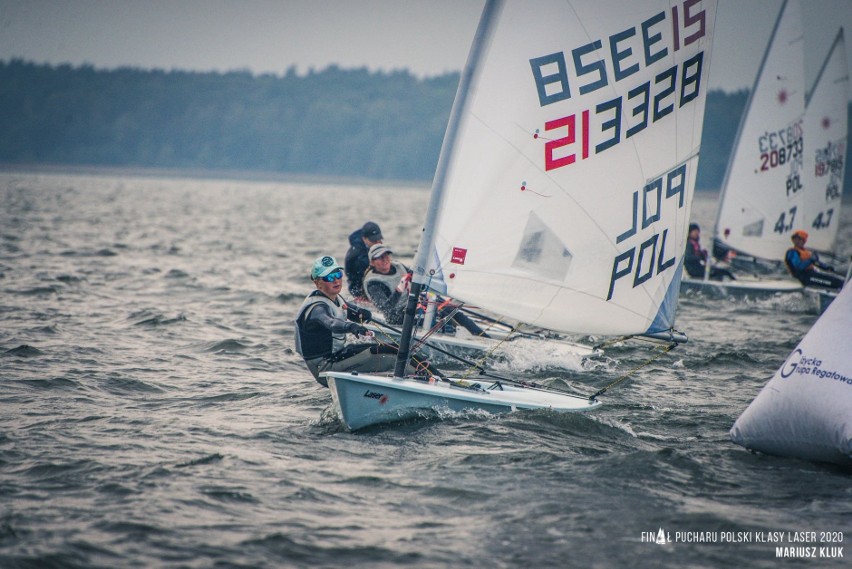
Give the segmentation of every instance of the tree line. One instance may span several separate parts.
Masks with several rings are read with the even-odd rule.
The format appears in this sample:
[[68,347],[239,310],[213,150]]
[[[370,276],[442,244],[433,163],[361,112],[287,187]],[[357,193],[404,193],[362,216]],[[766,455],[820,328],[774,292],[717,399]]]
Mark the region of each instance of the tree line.
[[[343,69],[336,66],[298,76],[293,67],[282,76],[235,72],[223,73],[129,69],[99,70],[91,66],[49,65],[16,60],[0,61],[0,133],[0,163],[254,171],[265,173],[427,181],[433,176],[459,77],[458,72],[420,79],[405,71],[371,72],[366,69]],[[713,90],[708,93],[697,185],[699,189],[719,189],[748,93],[744,91],[729,93]]]

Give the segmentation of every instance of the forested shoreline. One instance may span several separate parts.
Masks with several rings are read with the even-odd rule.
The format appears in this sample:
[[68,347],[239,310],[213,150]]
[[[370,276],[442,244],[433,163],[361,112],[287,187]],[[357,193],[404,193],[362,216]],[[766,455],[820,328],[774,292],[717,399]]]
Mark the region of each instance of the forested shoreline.
[[[334,66],[300,75],[290,68],[283,76],[253,75],[247,72],[211,73],[133,69],[100,70],[90,66],[46,65],[14,60],[0,63],[0,163],[7,165],[127,168],[227,172],[245,176],[351,178],[421,182],[431,181],[460,74],[454,73],[419,79],[407,71],[371,72],[365,69],[344,69]],[[697,185],[699,189],[719,189],[748,92],[709,91]]]

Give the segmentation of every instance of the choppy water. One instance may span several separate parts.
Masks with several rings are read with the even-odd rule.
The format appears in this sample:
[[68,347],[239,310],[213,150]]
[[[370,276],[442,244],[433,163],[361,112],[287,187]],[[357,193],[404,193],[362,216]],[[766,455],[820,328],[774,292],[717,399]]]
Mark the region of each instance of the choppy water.
[[[329,392],[316,385],[293,350],[293,313],[311,286],[305,275],[311,259],[327,251],[343,257],[348,233],[368,219],[376,220],[397,251],[414,251],[428,193],[423,189],[78,175],[4,175],[0,181],[0,568],[274,567],[815,567],[848,566],[852,545],[844,546],[845,560],[776,560],[775,544],[727,541],[764,532],[837,532],[852,541],[852,486],[849,475],[834,467],[752,454],[729,442],[728,429],[817,318],[810,304],[799,299],[753,302],[686,297],[681,300],[678,324],[692,339],[602,398],[605,405],[592,414],[519,413],[505,416],[455,416],[350,434],[342,430],[331,412]],[[613,346],[602,359],[586,364],[541,346],[514,351],[499,365],[533,378],[563,377],[591,393],[649,357],[643,346]],[[676,532],[702,532],[717,543],[649,543],[647,533],[662,529],[676,540]],[[709,234],[716,196],[698,195],[693,211]],[[840,251],[852,252],[852,209],[844,208]]]

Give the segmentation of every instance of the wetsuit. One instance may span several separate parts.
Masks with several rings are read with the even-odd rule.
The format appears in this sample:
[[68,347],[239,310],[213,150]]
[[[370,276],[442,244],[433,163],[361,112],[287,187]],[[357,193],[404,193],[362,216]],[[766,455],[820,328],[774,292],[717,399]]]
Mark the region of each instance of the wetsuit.
[[785,264],[792,275],[806,286],[812,286],[833,289],[841,289],[843,285],[843,279],[832,275],[816,271],[816,267],[822,268],[830,270],[827,266],[821,263],[817,254],[804,248],[792,247],[785,254]]

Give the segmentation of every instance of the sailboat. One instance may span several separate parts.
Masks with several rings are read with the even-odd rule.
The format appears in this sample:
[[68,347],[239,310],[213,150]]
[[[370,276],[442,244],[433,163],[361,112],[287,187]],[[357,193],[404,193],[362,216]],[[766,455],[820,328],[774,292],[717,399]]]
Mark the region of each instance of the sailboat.
[[[833,252],[839,226],[847,146],[849,77],[843,28],[840,28],[817,75],[813,86],[807,95],[804,128],[806,147],[804,159],[804,188],[803,218],[808,235],[808,246],[824,255]],[[837,291],[806,288],[818,297],[821,313],[837,295]]]
[[849,331],[852,326],[852,285],[847,283],[836,299],[820,317],[763,389],[734,423],[730,435],[733,442],[748,449],[769,454],[852,466],[852,353],[849,349]]
[[[790,244],[790,236],[793,231],[802,227],[804,148],[806,140],[803,135],[804,89],[803,34],[799,1],[785,0],[780,9],[738,129],[723,183],[715,225],[714,252],[734,252],[739,258],[748,257],[770,261],[779,267]],[[735,281],[714,281],[706,276],[702,279],[684,276],[682,290],[696,290],[720,294],[745,294],[756,296],[802,291],[802,285],[791,278],[774,279],[740,276]]]
[[640,335],[676,342],[687,339],[673,328],[698,160],[716,9],[716,0],[628,0],[603,4],[596,0],[552,0],[530,3],[517,0],[487,0],[459,85],[440,154],[416,259],[394,376],[325,372],[336,409],[344,425],[351,430],[447,410],[499,413],[528,409],[547,409],[559,412],[589,411],[601,405],[596,396],[583,396],[514,379],[405,377],[419,293],[428,289],[518,322],[567,334]]
[[804,129],[807,150],[804,157],[804,185],[806,189],[803,211],[805,227],[809,233],[808,246],[820,252],[829,252],[833,250],[840,223],[840,213],[847,148],[849,77],[843,28],[840,28],[807,96]]

